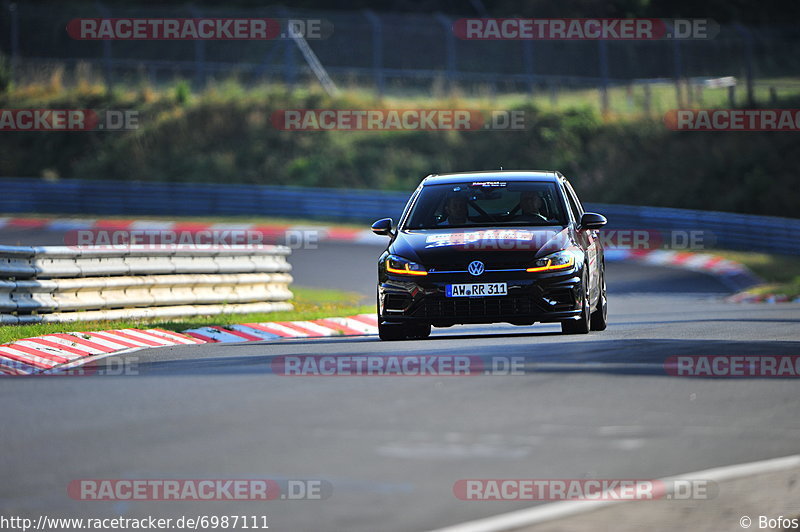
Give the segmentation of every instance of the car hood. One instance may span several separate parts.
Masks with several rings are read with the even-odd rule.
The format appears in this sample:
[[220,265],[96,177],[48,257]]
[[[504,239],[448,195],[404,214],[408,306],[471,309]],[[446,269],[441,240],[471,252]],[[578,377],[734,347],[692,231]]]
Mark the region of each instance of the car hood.
[[489,268],[513,268],[525,266],[538,257],[571,247],[573,241],[568,228],[557,226],[529,228],[531,227],[463,229],[409,230],[400,231],[389,248],[389,252],[419,263],[428,268],[450,268],[462,270],[473,260],[480,260]]

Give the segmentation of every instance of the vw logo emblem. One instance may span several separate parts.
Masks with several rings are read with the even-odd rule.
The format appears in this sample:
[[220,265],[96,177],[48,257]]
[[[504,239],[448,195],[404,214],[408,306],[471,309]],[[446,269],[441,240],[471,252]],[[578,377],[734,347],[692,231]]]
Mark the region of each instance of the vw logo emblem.
[[480,261],[472,261],[468,266],[468,272],[474,276],[478,276],[484,273],[485,269],[484,264]]

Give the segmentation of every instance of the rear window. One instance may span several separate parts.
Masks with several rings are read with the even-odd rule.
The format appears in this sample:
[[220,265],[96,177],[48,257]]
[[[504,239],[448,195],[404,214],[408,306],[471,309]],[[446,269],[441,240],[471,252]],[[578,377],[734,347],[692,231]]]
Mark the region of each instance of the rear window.
[[409,217],[403,229],[429,229],[455,227],[508,226],[529,226],[566,225],[566,216],[555,184],[551,182],[509,182],[485,181],[424,186],[410,212]]

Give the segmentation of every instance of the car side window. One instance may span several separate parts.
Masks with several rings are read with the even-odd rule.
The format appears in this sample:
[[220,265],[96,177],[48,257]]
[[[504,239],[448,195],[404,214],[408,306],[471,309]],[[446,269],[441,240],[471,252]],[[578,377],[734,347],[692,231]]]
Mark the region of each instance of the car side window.
[[576,193],[571,185],[568,181],[565,181],[566,186],[575,205],[580,215],[577,220],[580,220],[580,218],[585,212],[579,199]]
[[565,182],[563,188],[568,205],[576,224],[580,223],[582,213],[581,213],[580,209],[576,204],[573,194],[570,188],[569,189],[569,184]]
[[397,227],[404,226],[406,221],[406,219],[413,204],[414,204],[422,189],[421,183],[414,192],[409,200],[406,204],[397,223]]

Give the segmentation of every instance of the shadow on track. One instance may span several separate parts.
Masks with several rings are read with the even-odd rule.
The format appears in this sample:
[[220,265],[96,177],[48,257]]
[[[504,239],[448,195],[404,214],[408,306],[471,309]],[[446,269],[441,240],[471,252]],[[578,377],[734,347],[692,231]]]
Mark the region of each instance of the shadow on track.
[[[507,378],[523,378],[549,373],[603,373],[621,375],[671,376],[664,365],[672,356],[797,356],[800,351],[800,342],[650,339],[625,339],[592,341],[568,340],[565,336],[565,341],[542,344],[503,344],[502,355],[485,354],[496,351],[496,346],[489,344],[469,347],[449,347],[443,342],[425,341],[394,343],[387,345],[403,347],[395,351],[386,349],[387,344],[364,341],[340,344],[341,349],[336,353],[325,353],[325,357],[366,357],[411,356],[470,357],[473,361],[480,360],[485,368],[490,368],[495,360],[516,360],[525,368],[523,375],[501,375]],[[279,356],[262,354],[240,355],[245,348],[252,351],[257,345],[249,344],[220,344],[220,350],[230,355],[201,358],[139,362],[133,375],[152,376],[242,375],[273,375],[277,378],[291,378],[274,373],[273,366]],[[295,343],[292,350],[283,350],[281,356],[304,357],[318,357],[322,355],[319,350],[310,350],[310,342]],[[115,365],[113,356],[98,362],[98,368],[105,364]],[[775,378],[771,377],[731,377],[732,379]],[[446,377],[429,376],[432,382]]]

